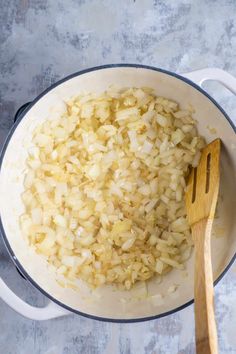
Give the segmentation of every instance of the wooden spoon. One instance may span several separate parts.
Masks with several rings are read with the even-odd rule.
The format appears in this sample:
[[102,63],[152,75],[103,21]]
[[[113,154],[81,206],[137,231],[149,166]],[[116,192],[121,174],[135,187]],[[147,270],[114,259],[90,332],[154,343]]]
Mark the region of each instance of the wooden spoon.
[[186,201],[187,217],[190,225],[195,246],[195,272],[194,279],[195,323],[196,347],[197,354],[218,354],[217,336],[217,332],[214,311],[214,305],[213,282],[211,258],[211,233],[219,189],[219,182],[220,176],[219,172],[220,146],[221,144],[220,139],[216,139],[203,149],[198,167],[192,170],[188,182],[186,192]]

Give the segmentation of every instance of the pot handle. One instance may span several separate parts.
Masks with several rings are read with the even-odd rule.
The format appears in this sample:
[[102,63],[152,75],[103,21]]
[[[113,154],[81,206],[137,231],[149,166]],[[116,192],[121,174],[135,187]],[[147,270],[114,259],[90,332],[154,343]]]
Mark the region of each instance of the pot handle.
[[232,93],[236,95],[236,78],[227,72],[221,69],[217,68],[204,68],[206,69],[197,70],[189,73],[185,73],[181,75],[192,81],[196,83],[197,85],[202,86],[202,84],[206,81],[210,80],[219,82],[232,92]]
[[72,313],[68,311],[51,301],[44,307],[36,307],[32,306],[25,302],[16,295],[6,284],[0,276],[0,298],[6,303],[14,310],[18,313],[29,319],[34,320],[47,320],[67,315]]
[[31,102],[27,102],[20,107],[16,112],[14,118],[14,123],[16,122],[21,115],[27,108],[32,102],[30,101]]

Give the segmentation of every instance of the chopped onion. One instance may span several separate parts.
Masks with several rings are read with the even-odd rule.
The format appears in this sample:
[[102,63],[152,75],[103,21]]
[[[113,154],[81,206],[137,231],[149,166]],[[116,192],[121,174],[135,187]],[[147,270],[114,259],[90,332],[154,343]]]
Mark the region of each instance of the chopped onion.
[[147,140],[146,139],[144,143],[141,151],[144,153],[148,154],[152,151],[153,145],[152,143],[151,143]]
[[156,115],[156,120],[158,124],[162,127],[166,127],[168,123],[168,120],[166,116],[159,114]]
[[[24,213],[20,218],[21,230],[37,253],[42,254],[50,265],[56,266],[57,274],[73,281],[78,278],[95,287],[105,284],[116,284],[128,290],[140,280],[141,284],[135,285],[137,292],[141,297],[147,279],[157,275],[160,280],[171,268],[183,269],[185,261],[191,256],[192,244],[184,203],[185,183],[189,165],[197,166],[200,156],[200,151],[204,146],[204,139],[197,135],[196,124],[191,115],[193,110],[181,110],[177,103],[163,97],[157,97],[150,88],[131,88],[119,90],[113,88],[101,94],[83,94],[70,99],[67,103],[65,112],[59,117],[51,121],[47,120],[35,129],[26,164],[27,168],[22,196],[22,201],[25,207]],[[162,296],[158,294],[151,299],[156,307],[163,302]]]

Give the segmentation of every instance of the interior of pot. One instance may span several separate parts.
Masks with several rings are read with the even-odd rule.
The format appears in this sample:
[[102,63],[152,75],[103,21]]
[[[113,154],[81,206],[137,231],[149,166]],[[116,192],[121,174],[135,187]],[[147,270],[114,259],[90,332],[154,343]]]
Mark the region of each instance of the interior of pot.
[[[214,230],[212,240],[212,256],[215,280],[222,274],[236,252],[236,221],[234,217],[234,212],[236,205],[235,180],[236,172],[236,138],[233,129],[223,114],[208,97],[188,83],[170,74],[145,68],[127,67],[111,67],[88,72],[71,78],[61,83],[39,98],[19,123],[9,139],[4,153],[0,174],[0,211],[4,237],[6,238],[9,244],[9,248],[30,278],[34,280],[38,287],[54,299],[74,310],[87,314],[103,318],[131,320],[162,315],[184,305],[193,298],[193,255],[187,263],[185,271],[174,270],[164,277],[161,283],[154,279],[147,282],[147,288],[140,284],[131,291],[119,291],[110,286],[105,286],[95,291],[91,291],[84,283],[78,281],[78,289],[73,289],[70,285],[62,286],[55,274],[55,270],[47,265],[46,261],[42,257],[31,250],[22,236],[19,226],[19,217],[24,211],[21,199],[27,150],[31,145],[32,132],[37,125],[48,119],[53,119],[65,110],[65,100],[82,92],[102,92],[112,85],[119,87],[150,87],[154,89],[156,94],[172,99],[180,103],[183,108],[191,104],[195,109],[194,117],[198,122],[199,133],[204,136],[208,142],[219,136],[223,142],[222,163],[222,174],[217,216],[214,225]],[[173,284],[178,285],[178,290],[171,294],[169,289]],[[211,134],[211,127],[215,128],[217,134]],[[145,295],[148,288],[148,296]]]

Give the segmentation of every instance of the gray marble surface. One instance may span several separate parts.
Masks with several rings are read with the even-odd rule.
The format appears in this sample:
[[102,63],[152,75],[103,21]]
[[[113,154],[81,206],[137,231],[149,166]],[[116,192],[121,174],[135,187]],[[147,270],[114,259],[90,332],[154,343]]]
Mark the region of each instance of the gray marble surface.
[[[108,0],[104,1],[94,0],[0,0],[0,146],[13,122],[14,111],[22,104],[32,99],[51,84],[64,76],[84,68],[106,63],[127,62],[148,64],[178,72],[186,72],[205,67],[220,67],[236,75],[236,0],[154,0]],[[29,321],[16,313],[0,300],[0,354],[73,354],[77,353],[90,354],[175,354],[194,354],[194,328],[193,307],[191,306],[174,315],[154,321],[136,324],[109,324],[91,320],[74,315],[64,318],[43,322]],[[220,353],[229,354],[236,353],[236,264],[231,269],[216,288],[216,312],[218,325]],[[17,273],[0,239],[0,274],[17,294],[32,304],[43,305],[47,300]],[[205,87],[222,105],[233,119],[236,114],[236,98],[218,84],[212,83]]]

